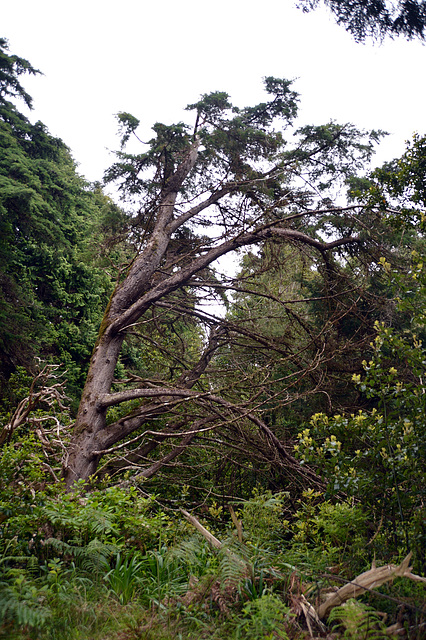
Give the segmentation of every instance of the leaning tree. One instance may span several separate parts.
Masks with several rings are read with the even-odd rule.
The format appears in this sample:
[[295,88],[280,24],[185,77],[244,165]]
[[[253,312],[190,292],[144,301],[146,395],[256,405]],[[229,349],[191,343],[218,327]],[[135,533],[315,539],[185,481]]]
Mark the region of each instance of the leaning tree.
[[[320,274],[325,284],[322,296],[334,301],[346,298],[351,287],[342,285],[341,275],[347,261],[355,261],[379,239],[372,231],[380,215],[380,204],[366,207],[339,197],[339,187],[368,161],[381,132],[362,133],[350,125],[304,126],[286,138],[285,133],[296,117],[298,97],[287,80],[265,78],[266,102],[242,109],[232,105],[226,93],[214,92],[186,108],[194,114],[193,127],[181,122],[172,126],[156,123],[152,140],[141,144],[141,153],[126,153],[126,143],[137,132],[138,120],[126,112],[118,115],[122,133],[122,146],[115,163],[107,173],[107,180],[114,181],[133,209],[127,221],[128,247],[132,248],[131,260],[119,268],[116,283],[101,324],[63,471],[68,487],[99,472],[99,463],[103,457],[104,470],[135,469],[138,476],[149,478],[205,436],[219,430],[230,435],[237,460],[250,445],[259,455],[314,483],[316,477],[292,458],[291,451],[262,417],[262,393],[268,383],[267,376],[260,380],[258,364],[236,368],[234,380],[226,369],[232,358],[233,344],[246,340],[266,351],[279,353],[283,359],[298,351],[306,353],[306,344],[293,345],[232,317],[224,318],[206,305],[208,300],[226,300],[226,290],[243,288],[244,274],[223,266],[219,259],[249,250],[261,252],[276,245],[297,249],[309,259],[309,270]],[[306,357],[299,372],[301,378],[317,366],[321,354],[318,348],[310,361]],[[259,288],[249,295],[266,293]]]

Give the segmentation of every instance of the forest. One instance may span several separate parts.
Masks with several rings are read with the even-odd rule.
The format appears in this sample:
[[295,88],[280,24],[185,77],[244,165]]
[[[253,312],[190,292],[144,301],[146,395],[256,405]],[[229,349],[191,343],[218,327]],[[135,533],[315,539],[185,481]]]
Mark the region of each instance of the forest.
[[[372,171],[370,161],[385,132],[332,122],[299,127],[295,124],[301,99],[290,80],[268,76],[263,79],[263,103],[238,107],[227,93],[215,91],[186,106],[186,122],[153,123],[151,140],[140,140],[138,118],[127,112],[118,113],[119,148],[103,179],[91,184],[80,175],[70,148],[41,122],[32,123],[23,110],[33,106],[24,78],[41,73],[27,60],[11,52],[6,38],[0,40],[0,638],[50,640],[284,639],[373,640],[426,638],[426,330],[425,326],[426,136],[415,133],[401,156]],[[410,31],[405,20],[393,23],[406,37],[423,36],[424,18]],[[378,31],[390,29],[387,16]]]

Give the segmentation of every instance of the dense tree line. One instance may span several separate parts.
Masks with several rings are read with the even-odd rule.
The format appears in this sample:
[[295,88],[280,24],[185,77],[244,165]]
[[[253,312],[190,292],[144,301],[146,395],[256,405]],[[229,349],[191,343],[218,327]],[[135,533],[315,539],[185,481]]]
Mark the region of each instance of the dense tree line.
[[66,145],[59,139],[52,136],[41,122],[32,123],[17,107],[20,100],[31,108],[31,99],[20,84],[20,77],[24,72],[39,73],[26,60],[9,54],[4,38],[0,43],[0,125],[1,129],[0,186],[0,376],[3,385],[18,365],[30,369],[35,357],[61,362],[67,367],[70,384],[78,395],[91,351],[101,311],[106,302],[111,280],[101,270],[101,261],[95,262],[96,253],[101,253],[101,245],[95,238],[106,234],[106,224],[113,226],[121,215],[116,206],[78,175],[75,163]]

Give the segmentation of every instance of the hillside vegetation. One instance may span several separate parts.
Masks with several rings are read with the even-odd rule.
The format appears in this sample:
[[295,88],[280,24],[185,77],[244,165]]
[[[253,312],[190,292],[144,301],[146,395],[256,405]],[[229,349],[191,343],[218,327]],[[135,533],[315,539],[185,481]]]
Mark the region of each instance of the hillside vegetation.
[[363,640],[426,638],[426,397],[425,266],[426,137],[415,134],[402,156],[371,172],[368,162],[383,133],[332,123],[293,129],[299,99],[288,80],[265,78],[265,103],[237,108],[226,93],[215,92],[188,106],[188,123],[154,124],[152,139],[135,155],[125,147],[140,123],[129,113],[118,114],[122,146],[105,178],[122,196],[120,207],[103,192],[103,183],[90,184],[79,174],[68,146],[20,111],[32,103],[21,82],[25,73],[38,74],[28,61],[10,53],[6,39],[0,43],[0,639],[21,640],[301,639],[316,638]]

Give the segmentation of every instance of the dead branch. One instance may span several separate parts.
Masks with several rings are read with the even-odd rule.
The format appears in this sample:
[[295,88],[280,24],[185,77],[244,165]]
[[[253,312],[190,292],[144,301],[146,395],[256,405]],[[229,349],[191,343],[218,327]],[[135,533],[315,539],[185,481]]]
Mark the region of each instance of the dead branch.
[[195,516],[193,516],[183,509],[179,509],[185,517],[201,534],[209,543],[212,546],[217,549],[219,549],[222,547],[222,543],[212,534],[199,522]]
[[323,618],[328,614],[330,610],[351,598],[355,598],[370,590],[374,589],[392,580],[397,577],[405,577],[418,582],[426,582],[426,578],[412,574],[412,569],[409,565],[412,554],[411,551],[398,566],[391,564],[380,567],[376,567],[374,561],[371,569],[363,573],[331,595],[328,599],[317,608],[318,617]]
[[[60,375],[56,372],[61,365],[46,365],[33,379],[30,387],[28,396],[21,400],[11,418],[10,422],[6,424],[0,434],[0,447],[6,444],[10,443],[13,434],[16,429],[27,421],[31,413],[42,404],[46,404],[51,409],[55,404],[61,409],[65,409],[64,402],[67,398],[64,391],[65,380],[58,382]],[[39,422],[43,419],[39,418],[33,420]]]

